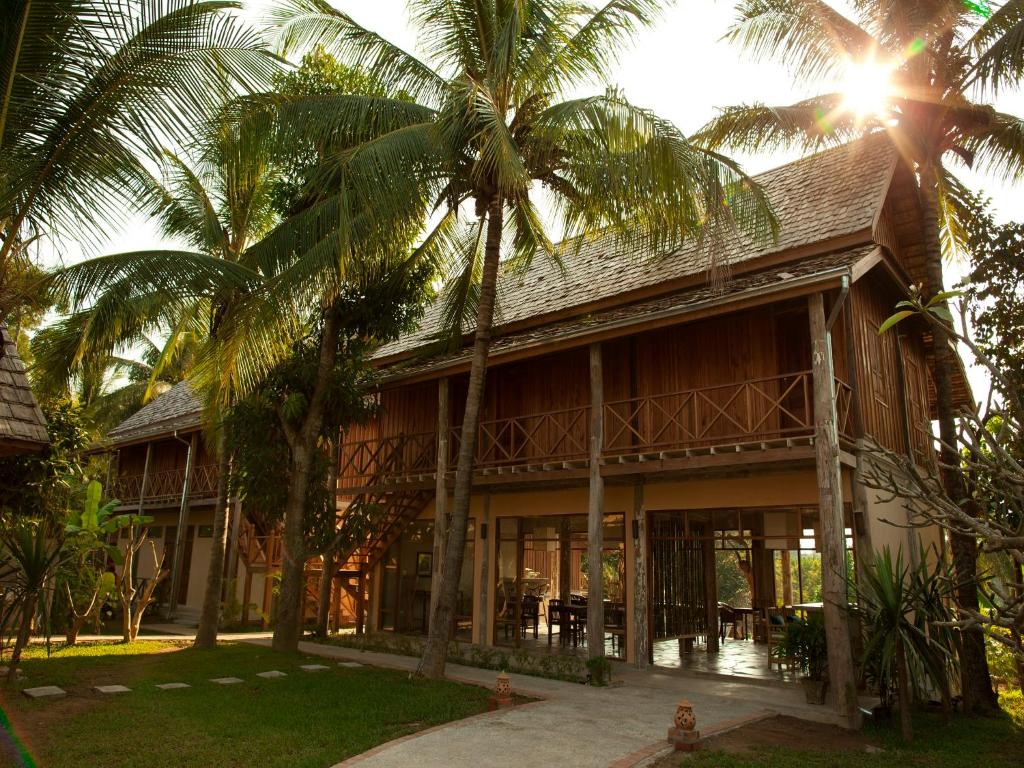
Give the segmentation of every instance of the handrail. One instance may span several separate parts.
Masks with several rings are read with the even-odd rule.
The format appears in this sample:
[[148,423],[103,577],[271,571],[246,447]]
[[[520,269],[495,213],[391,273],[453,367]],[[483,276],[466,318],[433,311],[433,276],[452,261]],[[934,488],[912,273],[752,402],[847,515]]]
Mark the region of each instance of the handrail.
[[[143,502],[167,499],[180,498],[185,479],[185,468],[148,472]],[[193,466],[189,494],[189,499],[206,499],[216,495],[219,468],[217,464],[201,464]],[[125,503],[138,502],[142,486],[143,474],[120,475],[112,480],[108,495]]]
[[[815,430],[812,371],[790,373],[605,402],[603,455],[608,457],[796,437],[812,437]],[[480,421],[474,465],[479,468],[579,461],[588,459],[590,405],[580,406]],[[437,439],[434,431],[349,442],[341,446],[339,489],[366,487],[366,480],[431,474],[437,467]],[[853,393],[849,385],[836,377],[835,388],[837,429],[842,436],[851,437]],[[449,427],[449,468],[456,464],[461,436],[461,426]]]

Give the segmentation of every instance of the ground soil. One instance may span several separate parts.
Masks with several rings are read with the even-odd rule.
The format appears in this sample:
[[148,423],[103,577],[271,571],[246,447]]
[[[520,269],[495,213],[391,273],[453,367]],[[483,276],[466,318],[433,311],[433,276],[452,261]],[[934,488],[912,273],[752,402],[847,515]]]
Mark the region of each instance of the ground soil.
[[[865,751],[876,746],[873,742],[860,733],[849,731],[836,726],[807,721],[787,716],[775,716],[740,727],[704,741],[703,749],[732,753],[740,753],[779,747],[811,752],[846,752]],[[673,768],[682,764],[684,756],[681,752],[663,757],[653,764],[652,768]]]

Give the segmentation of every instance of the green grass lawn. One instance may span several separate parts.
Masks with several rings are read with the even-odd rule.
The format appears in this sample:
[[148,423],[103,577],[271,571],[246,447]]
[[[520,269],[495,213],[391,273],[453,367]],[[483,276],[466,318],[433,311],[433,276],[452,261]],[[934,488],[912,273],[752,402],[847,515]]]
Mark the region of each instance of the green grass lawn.
[[[33,647],[22,665],[27,678],[19,687],[55,684],[69,692],[62,700],[31,701],[10,689],[0,688],[0,701],[18,735],[40,768],[131,767],[161,768],[255,766],[262,768],[323,768],[391,739],[485,710],[488,691],[474,686],[411,679],[404,673],[371,668],[345,669],[328,660],[283,654],[248,644],[226,644],[213,651],[198,651],[169,642],[141,641],[131,645],[103,644],[60,650],[47,659],[43,648]],[[91,692],[93,685],[126,684],[133,692],[109,698]],[[210,677],[243,677],[245,684],[222,686],[209,682]],[[184,681],[193,688],[160,692],[155,684]],[[311,673],[298,669],[302,663],[327,663],[331,670]],[[264,680],[254,674],[274,669],[287,673],[287,678]]]
[[[761,747],[753,749],[738,749],[734,746],[727,752],[714,748],[713,741],[708,749],[688,756],[674,755],[657,762],[657,768],[819,768],[1019,768],[1024,764],[1024,702],[1019,691],[1002,696],[1003,714],[995,717],[973,717],[955,716],[948,724],[942,715],[921,713],[915,718],[915,741],[907,746],[900,740],[898,722],[865,727],[864,740],[880,751],[868,752],[862,747],[836,751],[827,744],[815,744],[819,748]],[[808,726],[807,732],[796,738],[809,742],[816,741],[814,727]],[[742,741],[737,730],[732,740]]]

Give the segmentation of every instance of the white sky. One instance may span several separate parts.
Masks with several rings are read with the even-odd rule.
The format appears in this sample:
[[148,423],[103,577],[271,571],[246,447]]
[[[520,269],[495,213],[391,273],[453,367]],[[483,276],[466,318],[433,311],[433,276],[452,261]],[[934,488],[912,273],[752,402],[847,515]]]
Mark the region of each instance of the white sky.
[[[686,134],[695,130],[713,116],[717,107],[751,101],[784,104],[831,89],[828,82],[809,90],[794,90],[790,76],[778,66],[749,59],[735,46],[721,40],[734,15],[732,0],[681,0],[666,11],[661,21],[653,28],[642,31],[635,45],[626,51],[615,71],[611,84],[620,87],[631,101],[675,122]],[[407,26],[406,0],[331,0],[333,4],[350,14],[362,25],[375,31],[407,50],[417,50],[414,31]],[[964,171],[962,175],[974,188],[987,191],[1001,219],[1024,219],[1024,184],[1014,187]],[[108,241],[88,249],[88,255],[150,248],[162,242],[144,219],[134,218],[122,230],[112,234]],[[764,153],[756,156],[739,156],[747,171],[755,173],[789,161],[797,155]],[[1024,96],[1020,91],[996,99],[996,109],[1018,115],[1024,114]],[[65,238],[57,248],[65,263],[79,260],[83,251],[75,241]],[[258,21],[272,0],[249,0],[246,16]],[[950,278],[962,271],[962,265],[950,265]],[[843,9],[841,1],[833,5]]]

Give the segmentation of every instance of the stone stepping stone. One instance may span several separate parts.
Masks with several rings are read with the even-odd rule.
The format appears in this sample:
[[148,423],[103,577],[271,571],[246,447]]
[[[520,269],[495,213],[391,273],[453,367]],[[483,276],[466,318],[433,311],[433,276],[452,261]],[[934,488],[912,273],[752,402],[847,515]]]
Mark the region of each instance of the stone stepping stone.
[[308,672],[316,672],[326,670],[330,668],[326,665],[316,664],[308,664],[306,665],[301,665],[301,669]]
[[[6,678],[9,673],[9,667],[5,666],[0,666],[0,678]],[[15,670],[15,674],[16,678],[24,678],[25,676],[23,671],[20,667]]]
[[339,662],[339,666],[350,668],[360,668],[364,666],[364,665],[358,662],[350,661],[345,661],[343,662]]
[[54,697],[66,695],[66,691],[56,686],[43,686],[23,689],[22,693],[26,696],[33,699],[41,698]]
[[105,685],[103,686],[95,686],[93,690],[100,694],[109,695],[127,693],[131,691],[131,689],[122,685]]
[[225,677],[223,678],[219,678],[211,679],[211,682],[221,685],[227,685],[240,684],[244,682],[244,680],[240,678],[234,677]]
[[192,687],[188,684],[182,683],[167,683],[156,685],[156,688],[162,690],[173,690],[186,689]]
[[286,677],[286,673],[275,670],[270,671],[257,673],[257,677],[268,679],[273,679]]

